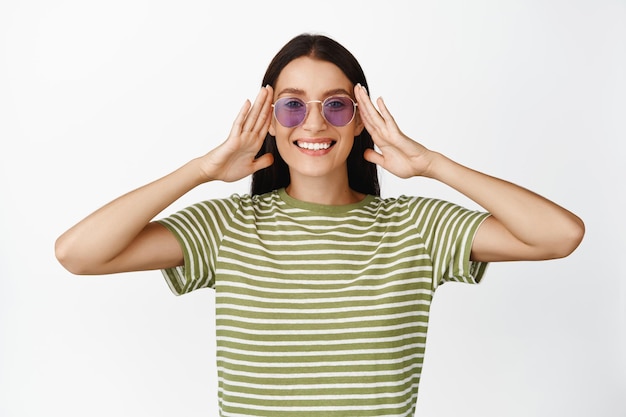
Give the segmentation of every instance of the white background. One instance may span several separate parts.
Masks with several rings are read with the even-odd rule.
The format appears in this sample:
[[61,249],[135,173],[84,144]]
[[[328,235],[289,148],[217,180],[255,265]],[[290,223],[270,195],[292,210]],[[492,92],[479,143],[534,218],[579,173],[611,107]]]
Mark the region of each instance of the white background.
[[[224,140],[243,101],[256,95],[268,62],[283,44],[302,31],[320,32],[336,38],[355,54],[365,69],[372,96],[383,96],[404,132],[427,146],[476,169],[516,182],[558,202],[585,219],[588,234],[572,256],[558,261],[492,264],[482,285],[447,284],[439,289],[434,303],[417,416],[588,416],[621,417],[626,415],[626,299],[624,200],[626,120],[626,2],[618,0],[542,1],[249,1],[83,1],[4,0],[0,5],[0,416],[217,416],[212,293],[209,289],[181,297],[172,296],[158,271],[99,277],[75,277],[54,260],[53,245],[56,237],[85,215],[117,196],[169,172]],[[383,174],[383,195],[418,194],[444,198],[473,207],[473,203],[439,184],[423,179],[401,180]],[[248,191],[248,179],[235,184],[207,184],[191,192],[162,214],[201,199]]]

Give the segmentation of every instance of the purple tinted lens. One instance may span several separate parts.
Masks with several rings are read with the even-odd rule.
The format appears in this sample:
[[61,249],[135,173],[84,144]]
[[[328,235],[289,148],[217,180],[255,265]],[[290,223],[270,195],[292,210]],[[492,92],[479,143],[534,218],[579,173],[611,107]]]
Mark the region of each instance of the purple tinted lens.
[[[344,126],[351,122],[355,113],[355,107],[354,103],[350,98],[341,96],[327,98],[322,104],[321,102],[323,118],[331,124],[338,127]],[[274,113],[278,122],[285,127],[294,127],[300,125],[305,119],[307,115],[307,103],[297,98],[287,98],[278,99],[274,104]],[[309,103],[319,103],[319,101],[313,101]]]
[[302,123],[305,119],[307,110],[304,102],[295,98],[283,98],[276,101],[274,105],[274,110],[275,116],[279,123],[285,127],[293,127]]
[[323,102],[323,115],[328,122],[335,126],[344,126],[351,122],[354,116],[355,109],[353,101],[349,98],[340,96],[338,97],[330,97]]

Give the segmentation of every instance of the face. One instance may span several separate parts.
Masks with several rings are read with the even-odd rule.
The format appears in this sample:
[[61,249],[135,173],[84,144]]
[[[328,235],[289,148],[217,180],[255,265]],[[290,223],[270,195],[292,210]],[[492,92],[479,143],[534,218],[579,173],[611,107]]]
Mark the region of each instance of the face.
[[[347,176],[347,168],[346,161],[354,142],[354,137],[361,133],[363,126],[357,112],[352,120],[344,126],[335,126],[328,122],[322,114],[321,103],[312,102],[307,104],[308,112],[303,122],[295,127],[283,127],[274,116],[269,131],[276,139],[278,151],[289,167],[292,182],[299,177],[313,177],[337,180],[337,175]],[[341,70],[332,63],[301,56],[291,62],[281,72],[274,87],[275,92],[274,101],[286,97],[296,98],[305,103],[311,101],[322,101],[331,96],[340,96],[354,98],[353,85]],[[332,106],[338,103],[328,103]]]

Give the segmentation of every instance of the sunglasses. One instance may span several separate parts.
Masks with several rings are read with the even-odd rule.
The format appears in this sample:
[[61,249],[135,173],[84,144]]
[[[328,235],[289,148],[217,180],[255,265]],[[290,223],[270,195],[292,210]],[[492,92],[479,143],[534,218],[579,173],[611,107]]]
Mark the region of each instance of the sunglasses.
[[318,100],[313,100],[306,102],[298,98],[292,97],[286,97],[278,99],[273,105],[275,118],[281,125],[287,128],[296,127],[303,123],[307,116],[308,112],[308,104],[313,103],[321,103],[321,114],[327,122],[336,127],[341,127],[350,123],[354,118],[356,111],[357,104],[350,97],[344,96],[331,96],[322,101]]

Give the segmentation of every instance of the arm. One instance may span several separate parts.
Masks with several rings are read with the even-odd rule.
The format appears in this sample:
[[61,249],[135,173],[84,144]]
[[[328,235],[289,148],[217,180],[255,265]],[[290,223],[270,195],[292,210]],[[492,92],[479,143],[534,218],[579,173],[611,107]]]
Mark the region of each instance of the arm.
[[472,259],[478,261],[537,260],[557,258],[569,255],[579,244],[584,234],[584,224],[577,216],[554,203],[530,191],[509,182],[484,174],[461,165],[438,153],[431,151],[403,134],[399,129],[381,98],[377,102],[380,112],[376,109],[363,88],[357,85],[355,92],[359,105],[359,114],[380,151],[368,150],[363,157],[369,161],[377,164],[400,177],[424,176],[438,180],[457,190],[492,214],[479,228],[472,247]]
[[262,88],[253,106],[247,100],[235,121],[226,141],[202,157],[193,160],[166,176],[117,198],[82,220],[59,237],[55,244],[55,254],[60,263],[71,272],[77,274],[105,274],[129,271],[167,268],[183,264],[183,254],[175,237],[164,227],[151,220],[159,213],[183,195],[200,184],[216,180],[230,182],[238,180],[272,164],[272,156],[268,154],[255,159],[268,130],[271,119],[271,101],[273,96],[271,88]]
[[472,259],[478,261],[539,260],[565,257],[575,250],[582,239],[584,232],[583,222],[572,213],[535,193],[511,183],[479,172],[463,166],[437,153],[432,153],[431,169],[427,175],[450,186],[468,197],[492,214],[480,227],[474,239],[472,247]]

